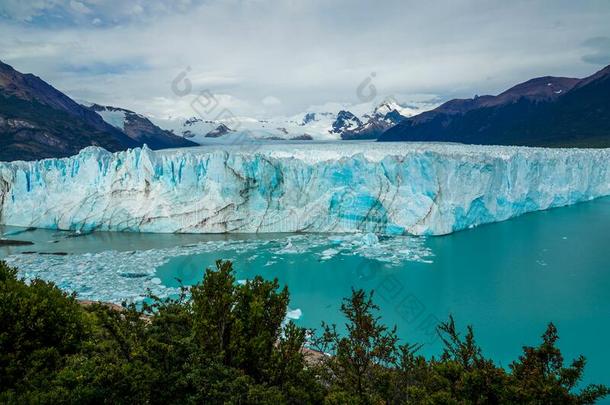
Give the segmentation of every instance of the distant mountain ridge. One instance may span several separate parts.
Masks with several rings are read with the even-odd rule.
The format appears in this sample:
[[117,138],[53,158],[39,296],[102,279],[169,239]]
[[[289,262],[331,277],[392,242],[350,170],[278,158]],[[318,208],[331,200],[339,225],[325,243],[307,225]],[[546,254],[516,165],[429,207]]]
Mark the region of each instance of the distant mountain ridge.
[[184,121],[175,121],[171,130],[163,129],[145,116],[123,108],[95,104],[85,107],[34,75],[21,73],[0,61],[0,161],[25,160],[71,156],[88,146],[99,146],[113,152],[146,144],[153,149],[195,146],[210,141],[226,142],[245,133],[256,139],[273,141],[296,140],[353,140],[457,142],[461,143],[564,147],[610,147],[610,66],[584,79],[546,76],[528,80],[495,96],[487,95],[466,99],[451,100],[434,109],[415,115],[423,108],[402,106],[389,99],[374,107],[368,104],[354,105],[328,104],[294,116],[271,119],[239,118],[238,123],[194,118]]
[[443,104],[437,108],[406,119],[386,131],[379,137],[378,141],[437,141],[485,144],[536,146],[547,146],[610,147],[610,65],[593,75],[583,79],[547,76],[533,79],[517,85],[496,96],[483,96],[470,99],[455,99]]
[[309,111],[289,117],[280,117],[268,119],[259,119],[247,117],[242,117],[237,120],[213,120],[194,117],[185,120],[161,123],[158,124],[172,129],[176,133],[187,139],[204,144],[214,137],[216,142],[225,139],[230,142],[233,135],[239,133],[261,140],[281,141],[296,140],[354,140],[375,139],[386,130],[406,118],[413,115],[413,111],[421,111],[414,107],[403,107],[395,102],[386,100],[382,102],[370,111],[371,106],[367,106],[367,111],[363,112],[361,107],[357,114],[347,106],[329,110]]
[[197,145],[192,142],[174,134],[170,131],[161,129],[144,116],[123,108],[93,104],[89,108],[96,112],[108,123],[122,130],[126,135],[139,144],[145,144],[152,149],[158,149],[195,146]]
[[344,140],[357,140],[376,139],[384,132],[408,117],[401,114],[401,107],[393,102],[385,101],[376,107],[372,114],[367,114],[362,118],[366,118],[366,122],[360,122],[360,125],[353,129],[348,129],[342,132],[341,137]]
[[111,150],[119,150],[137,146],[135,142],[119,130],[106,123],[99,115],[77,103],[36,76],[29,74],[22,74],[0,61],[0,160],[35,159],[50,157],[70,156],[86,146],[95,145]]
[[[147,127],[146,123],[135,123],[126,131],[109,124],[95,111],[76,102],[35,75],[20,73],[8,65],[0,62],[0,161],[25,160],[35,160],[44,158],[72,156],[87,146],[100,146],[110,151],[117,151],[140,146],[144,143],[139,135],[149,130],[152,137],[145,139],[151,148],[165,147],[154,141],[157,134],[164,139],[175,138],[176,146],[180,145],[193,144],[158,128],[149,127],[143,131],[142,126]],[[135,131],[138,126],[140,131]]]

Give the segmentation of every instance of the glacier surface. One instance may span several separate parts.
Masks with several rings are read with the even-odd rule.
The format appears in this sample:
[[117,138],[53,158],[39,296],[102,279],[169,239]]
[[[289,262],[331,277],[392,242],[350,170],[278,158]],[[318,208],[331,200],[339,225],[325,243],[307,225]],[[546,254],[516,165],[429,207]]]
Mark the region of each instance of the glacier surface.
[[113,154],[100,148],[88,147],[75,157],[27,162],[0,163],[0,224],[86,232],[94,230],[148,232],[216,233],[235,232],[359,232],[385,234],[441,235],[486,223],[504,220],[527,212],[567,205],[610,194],[610,150],[555,149],[416,143],[389,143],[356,142],[336,144],[321,143],[207,147],[154,151],[146,147]]

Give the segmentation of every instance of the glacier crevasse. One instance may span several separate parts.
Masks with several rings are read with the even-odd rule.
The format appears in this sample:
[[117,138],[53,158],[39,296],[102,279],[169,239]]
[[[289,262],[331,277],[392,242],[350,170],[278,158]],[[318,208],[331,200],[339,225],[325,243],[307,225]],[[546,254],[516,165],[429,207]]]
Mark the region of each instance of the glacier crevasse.
[[195,148],[155,152],[146,147],[113,154],[100,148],[91,147],[70,158],[23,162],[0,163],[0,223],[7,225],[86,231],[97,230],[147,232],[218,233],[231,232],[370,232],[387,234],[441,235],[485,223],[501,221],[527,212],[572,204],[610,194],[610,149],[589,150],[425,144],[391,144],[358,143],[347,146],[318,144],[273,146],[253,151]]

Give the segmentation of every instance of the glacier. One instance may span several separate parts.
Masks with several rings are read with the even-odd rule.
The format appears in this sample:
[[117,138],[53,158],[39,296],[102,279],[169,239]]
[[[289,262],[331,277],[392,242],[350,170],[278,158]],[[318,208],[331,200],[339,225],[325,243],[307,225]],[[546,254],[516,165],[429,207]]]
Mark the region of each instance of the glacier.
[[153,151],[146,147],[115,153],[91,146],[70,158],[0,163],[0,224],[87,232],[96,230],[115,231],[181,233],[249,233],[294,232],[330,233],[357,232],[393,235],[442,235],[487,223],[505,220],[528,212],[577,203],[610,194],[610,149],[557,149],[461,145],[456,144],[355,142],[337,144],[312,142],[299,144],[232,145]]

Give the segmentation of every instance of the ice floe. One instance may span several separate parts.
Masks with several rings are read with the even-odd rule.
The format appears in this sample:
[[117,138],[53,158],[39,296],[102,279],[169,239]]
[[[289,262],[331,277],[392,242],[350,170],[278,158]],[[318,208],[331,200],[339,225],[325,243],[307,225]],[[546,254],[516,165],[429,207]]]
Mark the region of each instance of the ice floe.
[[[80,298],[113,302],[138,302],[144,299],[148,290],[160,297],[167,297],[180,292],[178,288],[165,286],[157,275],[156,269],[167,263],[173,258],[183,256],[192,256],[212,252],[223,252],[224,258],[229,259],[236,254],[259,255],[264,254],[270,258],[267,265],[271,266],[282,260],[293,260],[294,252],[319,255],[322,260],[329,260],[337,256],[356,256],[385,263],[391,266],[397,266],[405,261],[424,262],[432,261],[433,254],[425,244],[425,238],[405,236],[378,238],[374,235],[364,234],[322,235],[309,234],[301,235],[282,236],[275,239],[267,239],[211,241],[160,249],[125,251],[110,250],[98,252],[62,255],[32,254],[14,254],[4,259],[10,264],[18,268],[21,276],[29,280],[39,278],[54,282],[61,288],[69,292],[76,292]],[[245,283],[245,279],[237,282]]]

